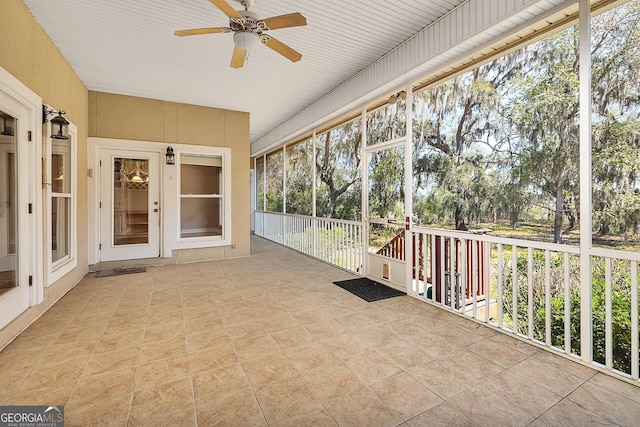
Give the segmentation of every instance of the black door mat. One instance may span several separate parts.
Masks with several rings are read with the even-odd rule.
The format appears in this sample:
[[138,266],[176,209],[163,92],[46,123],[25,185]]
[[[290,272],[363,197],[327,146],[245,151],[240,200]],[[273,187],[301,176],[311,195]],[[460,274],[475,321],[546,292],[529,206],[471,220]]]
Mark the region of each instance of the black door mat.
[[102,270],[98,271],[95,277],[107,277],[121,275],[146,272],[146,267],[129,267],[125,268],[118,268],[106,270]]
[[382,284],[367,278],[359,278],[355,279],[333,282],[333,283],[368,302],[372,302],[395,297],[405,295],[405,293]]

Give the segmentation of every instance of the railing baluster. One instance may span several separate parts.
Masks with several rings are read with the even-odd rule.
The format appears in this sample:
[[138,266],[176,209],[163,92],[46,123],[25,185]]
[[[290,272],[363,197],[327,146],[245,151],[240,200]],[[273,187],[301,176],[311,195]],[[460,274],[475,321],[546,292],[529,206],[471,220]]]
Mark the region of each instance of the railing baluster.
[[437,292],[436,287],[438,282],[438,278],[437,278],[440,274],[437,268],[437,254],[440,248],[437,248],[438,242],[434,233],[431,236],[431,244],[430,248],[431,256],[430,255],[431,263],[431,269],[432,291],[431,299],[433,302],[436,298],[436,294]]
[[513,315],[512,322],[512,329],[514,333],[519,334],[518,329],[518,290],[517,277],[518,279],[517,270],[517,252],[518,248],[516,245],[512,245],[512,311]]
[[455,290],[457,280],[456,275],[456,266],[457,250],[456,246],[457,239],[449,238],[449,258],[448,262],[449,274],[449,285],[447,290],[449,297],[449,307],[454,310],[458,308],[454,305]]
[[545,252],[545,342],[547,346],[551,346],[552,342],[551,325],[551,312],[552,308],[551,303],[551,255],[548,249]]
[[[473,310],[473,317],[477,319],[477,307],[478,301],[477,297],[478,295],[480,268],[479,263],[479,248],[476,241],[471,240],[471,287]],[[464,260],[468,259],[468,257]],[[466,241],[465,246],[466,248]]]
[[491,282],[490,278],[491,270],[491,244],[488,242],[478,242],[483,245],[483,253],[482,255],[484,276],[483,281],[483,290],[485,301],[485,322],[488,323],[490,322],[491,302]]
[[[418,274],[419,278],[422,277],[422,284],[423,288],[422,291],[425,299],[428,286],[428,261],[429,263],[428,254],[428,250],[429,244],[428,235],[424,233],[416,233],[419,237],[420,241],[419,252],[419,256],[417,261],[420,265],[420,268],[418,270]],[[418,293],[420,293],[420,288],[418,285]]]
[[439,301],[441,305],[445,305],[446,299],[445,297],[446,293],[446,286],[445,279],[446,281],[445,268],[446,255],[445,238],[441,236],[439,245],[440,255],[440,301]]
[[419,285],[418,271],[417,266],[419,265],[418,256],[418,234],[411,232],[407,232],[412,240],[413,244],[412,249],[411,260],[412,264],[411,269],[411,293],[414,295],[418,294],[417,289]]
[[352,252],[351,248],[352,234],[352,227],[354,227],[350,224],[347,224],[345,232],[345,246],[344,246],[346,261],[346,265],[349,270],[353,269],[352,268],[352,258],[351,256]]
[[533,313],[534,309],[533,304],[533,248],[529,247],[527,250],[527,275],[528,273],[527,282],[528,286],[527,301],[527,328],[528,334],[529,339],[533,340]]
[[498,277],[497,281],[498,295],[498,327],[501,328],[503,327],[503,286],[504,282],[503,255],[503,244],[498,242]]
[[565,353],[570,354],[572,349],[571,342],[572,338],[571,333],[571,300],[570,293],[571,289],[570,272],[570,254],[565,252],[564,257],[565,274],[564,277],[564,329]]
[[639,376],[639,342],[638,329],[639,331],[638,318],[638,261],[631,261],[631,266],[630,270],[631,276],[631,375],[633,379],[638,380]]
[[612,368],[613,359],[612,328],[612,274],[611,276],[612,265],[611,258],[607,257],[605,260],[605,365],[608,369]]

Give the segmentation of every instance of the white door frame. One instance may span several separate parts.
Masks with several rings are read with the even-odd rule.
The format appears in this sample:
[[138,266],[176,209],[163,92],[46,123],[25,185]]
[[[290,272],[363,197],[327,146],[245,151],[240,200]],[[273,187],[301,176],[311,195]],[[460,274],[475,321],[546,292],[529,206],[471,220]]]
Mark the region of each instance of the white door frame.
[[[162,204],[160,199],[161,191],[161,170],[160,166],[161,156],[156,150],[132,149],[101,147],[98,154],[100,159],[99,177],[99,202],[98,215],[99,237],[98,241],[99,249],[99,261],[112,261],[133,259],[154,258],[161,256],[161,224],[160,209]],[[114,207],[113,192],[113,161],[115,157],[149,159],[149,190],[147,203],[148,215],[148,243],[144,244],[120,245],[113,245],[113,211]]]
[[362,177],[362,197],[364,262],[363,264],[365,275],[378,280],[382,278],[377,274],[373,274],[372,270],[380,271],[383,260],[380,256],[370,254],[368,250],[369,232],[368,203],[368,188],[369,184],[368,173],[368,168],[370,153],[399,146],[404,146],[404,186],[405,198],[404,202],[405,228],[404,261],[391,260],[389,267],[391,274],[395,276],[394,280],[384,282],[409,294],[413,283],[413,245],[412,236],[413,200],[413,144],[412,140],[413,128],[412,112],[413,100],[413,92],[412,87],[409,83],[404,89],[406,96],[406,129],[404,137],[370,146],[367,140],[367,109],[363,106],[362,115],[362,128],[364,143],[362,147],[363,170]]
[[[368,168],[372,153],[403,147],[405,159],[407,155],[406,138],[402,137],[394,140],[366,147],[363,152],[364,160],[362,164],[363,176],[363,231],[365,264],[365,275],[370,278],[400,290],[406,291],[406,261],[396,260],[391,258],[375,254],[369,253],[369,225],[372,223],[387,224],[387,219],[369,218],[369,179]],[[411,193],[407,192],[405,187],[405,198],[411,197]],[[405,252],[405,260],[408,258]],[[383,272],[387,273],[385,278]],[[406,186],[406,181],[402,184]],[[405,202],[405,212],[406,210],[406,200]]]
[[0,296],[0,330],[29,307],[41,303],[44,296],[44,253],[46,249],[43,244],[43,218],[42,189],[39,181],[42,174],[42,166],[40,160],[42,156],[42,137],[41,133],[42,99],[0,66],[0,108],[18,120],[15,131],[16,141],[16,173],[19,177],[16,197],[18,222],[17,237],[19,243],[17,247],[17,268],[16,277],[18,286]]

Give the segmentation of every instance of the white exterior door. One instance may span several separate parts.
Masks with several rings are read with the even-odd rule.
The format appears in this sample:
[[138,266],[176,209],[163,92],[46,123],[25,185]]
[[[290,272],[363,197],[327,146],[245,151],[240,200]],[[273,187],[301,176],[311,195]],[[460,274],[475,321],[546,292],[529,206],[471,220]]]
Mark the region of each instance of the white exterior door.
[[366,149],[365,154],[366,161],[364,173],[365,209],[365,242],[367,242],[366,263],[366,276],[406,292],[405,239],[406,227],[408,220],[405,216],[405,147],[405,141],[400,141],[394,144],[388,144],[383,147],[374,146]]
[[29,196],[33,183],[33,173],[29,174],[30,143],[27,139],[28,110],[0,92],[0,330],[30,306],[29,279],[30,281],[29,266],[30,253],[34,250],[31,240],[30,219],[33,214],[33,206],[30,202]]
[[99,245],[100,261],[108,261],[160,257],[160,155],[156,152],[102,149],[100,153],[100,238]]

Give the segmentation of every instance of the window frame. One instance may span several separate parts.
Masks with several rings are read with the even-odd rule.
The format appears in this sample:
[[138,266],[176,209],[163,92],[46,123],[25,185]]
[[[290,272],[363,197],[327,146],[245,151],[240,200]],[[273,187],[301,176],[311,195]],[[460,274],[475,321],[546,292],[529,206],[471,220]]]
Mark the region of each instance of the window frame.
[[[207,147],[187,146],[189,147],[178,148],[176,154],[176,172],[177,178],[176,189],[177,211],[175,228],[178,245],[182,248],[190,248],[224,246],[230,245],[232,241],[231,232],[232,228],[231,203],[231,149],[224,147]],[[220,188],[220,194],[182,194],[181,182],[182,178],[182,173],[181,169],[183,156],[196,157],[220,157],[222,165]],[[182,199],[195,199],[193,198],[212,199],[220,200],[221,230],[221,235],[202,236],[182,237],[181,221],[182,215]]]
[[[46,122],[45,127],[46,161],[43,171],[46,206],[46,260],[47,276],[46,287],[50,286],[77,267],[78,260],[77,253],[78,248],[77,217],[77,127],[71,122],[68,129],[70,150],[69,155],[69,170],[63,173],[70,175],[70,193],[53,192],[52,173],[52,155],[57,154],[53,150],[53,140],[51,136],[51,122]],[[53,262],[53,216],[52,211],[54,198],[64,198],[69,200],[67,236],[69,247],[68,254]]]

